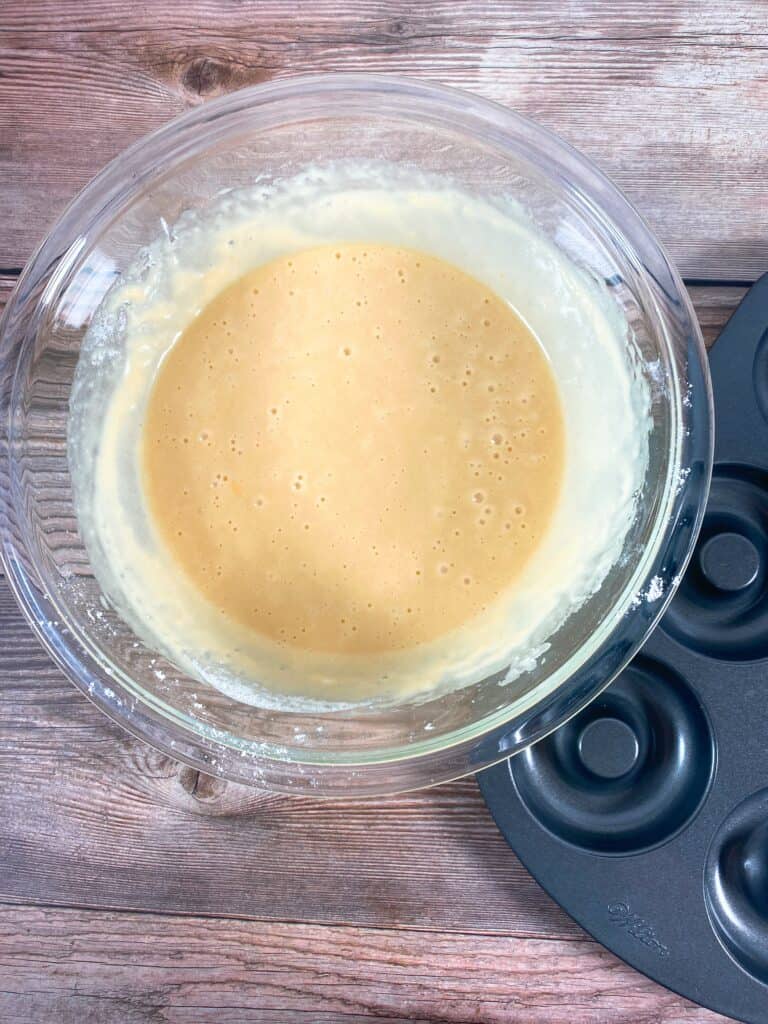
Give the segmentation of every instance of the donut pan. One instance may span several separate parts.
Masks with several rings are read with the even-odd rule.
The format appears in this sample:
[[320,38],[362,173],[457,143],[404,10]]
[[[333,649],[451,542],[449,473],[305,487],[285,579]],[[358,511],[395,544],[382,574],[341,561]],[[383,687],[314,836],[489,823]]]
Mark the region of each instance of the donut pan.
[[482,792],[502,833],[536,880],[598,941],[651,978],[707,1007],[750,1024],[768,1024],[768,274],[751,288],[717,340],[710,358],[715,400],[716,444],[712,488],[696,550],[675,598],[643,649],[604,694],[548,738],[478,776]]

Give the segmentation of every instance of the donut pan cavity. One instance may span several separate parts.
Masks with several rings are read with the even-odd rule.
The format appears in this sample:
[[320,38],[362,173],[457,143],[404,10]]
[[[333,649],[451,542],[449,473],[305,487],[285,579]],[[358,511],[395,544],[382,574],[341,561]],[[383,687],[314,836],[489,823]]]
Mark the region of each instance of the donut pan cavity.
[[752,287],[716,342],[710,360],[714,388],[716,445],[712,488],[696,550],[673,601],[645,647],[602,696],[545,740],[478,776],[483,795],[505,838],[538,881],[596,939],[642,972],[696,1002],[748,1024],[768,1024],[768,274]]

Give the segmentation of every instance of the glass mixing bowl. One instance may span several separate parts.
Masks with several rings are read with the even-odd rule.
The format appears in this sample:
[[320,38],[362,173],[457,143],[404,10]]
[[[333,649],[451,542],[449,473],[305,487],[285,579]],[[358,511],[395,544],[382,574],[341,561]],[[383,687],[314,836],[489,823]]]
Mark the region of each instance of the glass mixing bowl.
[[[383,793],[425,786],[480,769],[534,742],[568,719],[605,688],[641,645],[669,601],[693,547],[707,495],[712,455],[711,397],[705,352],[685,288],[641,217],[595,167],[551,133],[506,109],[453,90],[382,77],[331,75],[295,78],[237,92],[191,111],[138,143],[104,169],[71,204],[30,261],[5,312],[0,353],[0,541],[9,583],[38,636],[65,672],[109,717],[159,749],[207,773],[279,790],[331,794]],[[147,245],[189,209],[204,210],[221,190],[283,179],[337,156],[382,159],[450,177],[471,193],[486,197],[513,196],[559,249],[605,287],[628,321],[652,400],[649,464],[622,556],[595,595],[559,629],[537,667],[504,686],[496,675],[456,691],[386,709],[376,707],[312,714],[254,708],[234,701],[188,677],[147,647],[115,613],[94,579],[73,508],[66,445],[69,396],[82,338],[109,287]]]

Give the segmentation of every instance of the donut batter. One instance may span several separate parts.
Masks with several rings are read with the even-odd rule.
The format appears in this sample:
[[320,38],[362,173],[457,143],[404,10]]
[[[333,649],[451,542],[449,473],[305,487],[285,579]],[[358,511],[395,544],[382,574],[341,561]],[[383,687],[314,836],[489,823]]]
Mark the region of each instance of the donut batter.
[[391,245],[358,243],[318,246],[270,261],[232,282],[192,320],[161,362],[147,405],[143,435],[143,481],[152,521],[175,561],[202,594],[228,618],[281,645],[333,654],[360,654],[404,650],[436,639],[477,617],[511,587],[546,531],[560,494],[564,463],[564,430],[558,390],[547,359],[534,334],[511,307],[480,281],[435,256]]

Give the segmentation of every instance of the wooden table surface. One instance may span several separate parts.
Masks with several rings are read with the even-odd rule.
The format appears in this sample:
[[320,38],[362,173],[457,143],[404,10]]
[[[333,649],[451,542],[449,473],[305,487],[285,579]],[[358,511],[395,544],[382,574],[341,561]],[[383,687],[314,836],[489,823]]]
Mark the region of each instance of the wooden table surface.
[[[610,1024],[724,1021],[644,979],[589,939],[533,882],[497,833],[472,778],[402,797],[341,803],[273,796],[199,775],[123,734],[100,715],[48,660],[0,581],[0,1021],[87,1024],[295,1022],[492,1022]],[[0,295],[6,299],[24,262],[70,197],[127,144],[189,107],[231,89],[298,72],[344,70],[390,72],[465,87],[529,114],[585,151],[625,190],[664,241],[686,278],[707,338],[711,342],[750,282],[768,268],[768,4],[759,0],[668,0],[392,3],[385,0],[246,3],[160,0],[1,0],[0,5]]]

